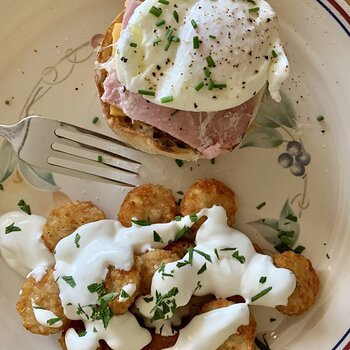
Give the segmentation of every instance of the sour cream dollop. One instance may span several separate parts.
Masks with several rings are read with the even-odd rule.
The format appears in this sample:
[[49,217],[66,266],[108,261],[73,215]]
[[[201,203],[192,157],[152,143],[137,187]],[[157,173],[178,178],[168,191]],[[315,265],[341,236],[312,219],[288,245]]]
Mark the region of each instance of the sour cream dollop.
[[[183,1],[169,0],[167,5],[155,0],[145,0],[135,11],[121,35],[116,47],[115,63],[119,80],[130,91],[143,94],[145,99],[156,104],[187,111],[204,112],[220,111],[235,107],[250,99],[268,83],[271,95],[277,102],[281,100],[279,91],[283,82],[289,75],[289,65],[279,35],[278,22],[275,12],[265,0],[248,1],[244,0],[222,0],[218,1],[204,0],[191,0]],[[143,91],[149,91],[146,95]]]

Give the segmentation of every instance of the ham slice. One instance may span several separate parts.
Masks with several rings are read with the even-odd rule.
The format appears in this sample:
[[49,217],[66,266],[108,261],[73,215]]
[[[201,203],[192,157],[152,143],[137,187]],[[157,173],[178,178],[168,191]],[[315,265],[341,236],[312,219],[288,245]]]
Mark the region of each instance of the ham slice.
[[209,159],[215,158],[219,155],[226,153],[232,150],[236,145],[240,143],[249,125],[254,109],[254,98],[237,107],[227,110],[207,113],[205,112],[196,112],[178,111],[174,109],[154,104],[146,100],[140,95],[129,91],[119,82],[115,71],[110,71],[104,83],[104,92],[102,100],[121,109],[127,115],[132,119],[144,122],[161,130],[182,141],[201,152]]
[[[180,140],[203,153],[209,160],[230,151],[241,142],[251,120],[254,108],[254,98],[239,106],[228,110],[207,113],[205,112],[195,112],[179,111],[166,107],[154,104],[144,99],[141,95],[128,91],[119,81],[115,70],[109,65],[107,65],[108,75],[104,82],[104,93],[102,97],[103,101],[119,108],[132,119],[144,122],[159,129]],[[126,26],[130,18],[139,4],[136,0],[128,0],[123,20],[123,29]]]

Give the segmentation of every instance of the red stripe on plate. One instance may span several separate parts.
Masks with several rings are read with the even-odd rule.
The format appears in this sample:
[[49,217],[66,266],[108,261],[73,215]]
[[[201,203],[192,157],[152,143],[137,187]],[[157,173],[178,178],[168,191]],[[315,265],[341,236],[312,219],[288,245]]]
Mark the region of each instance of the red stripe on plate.
[[331,5],[339,12],[349,25],[350,25],[350,17],[344,9],[334,0],[328,0]]

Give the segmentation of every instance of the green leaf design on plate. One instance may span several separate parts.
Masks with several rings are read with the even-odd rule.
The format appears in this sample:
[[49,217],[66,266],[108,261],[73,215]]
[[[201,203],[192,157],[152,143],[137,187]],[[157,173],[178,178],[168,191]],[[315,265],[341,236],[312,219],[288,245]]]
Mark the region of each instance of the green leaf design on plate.
[[0,183],[5,181],[13,172],[16,167],[17,162],[17,158],[10,143],[6,140],[4,140],[0,147]]
[[265,240],[275,246],[278,244],[283,243],[289,247],[292,248],[298,240],[300,231],[300,225],[296,216],[294,212],[289,203],[289,200],[287,200],[284,205],[280,213],[279,219],[267,218],[261,219],[248,223],[250,225],[256,229],[263,237]]
[[254,120],[254,123],[269,128],[277,128],[281,126],[285,126],[289,128],[295,129],[297,128],[296,119],[296,115],[292,104],[288,97],[283,93],[281,92],[282,100],[279,104],[269,96],[266,101],[262,104],[258,113]]
[[278,227],[279,221],[276,219],[266,218],[268,219],[263,219],[257,220],[253,222],[247,223],[252,226],[262,235],[265,240],[274,245],[275,245],[280,242],[279,241],[278,236],[279,232]]
[[56,184],[51,173],[39,168],[30,165],[20,160],[18,162],[19,169],[27,181],[32,185],[37,188],[42,189],[40,190],[55,191],[59,189],[59,188]]
[[284,140],[282,134],[275,128],[260,127],[254,129],[247,133],[242,142],[240,148],[250,147],[269,148],[274,148],[280,145]]

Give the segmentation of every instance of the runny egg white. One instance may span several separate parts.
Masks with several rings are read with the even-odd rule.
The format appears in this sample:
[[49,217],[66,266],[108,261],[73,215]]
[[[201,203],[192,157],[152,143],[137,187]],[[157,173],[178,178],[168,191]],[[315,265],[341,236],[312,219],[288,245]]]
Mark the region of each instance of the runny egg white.
[[279,37],[277,16],[270,5],[265,0],[188,0],[184,1],[174,0],[145,0],[135,11],[117,43],[115,60],[118,78],[129,91],[142,94],[146,99],[156,104],[187,111],[208,112],[224,110],[238,106],[251,98],[268,83],[271,95],[276,101],[280,101],[279,89],[289,73],[289,65]]

